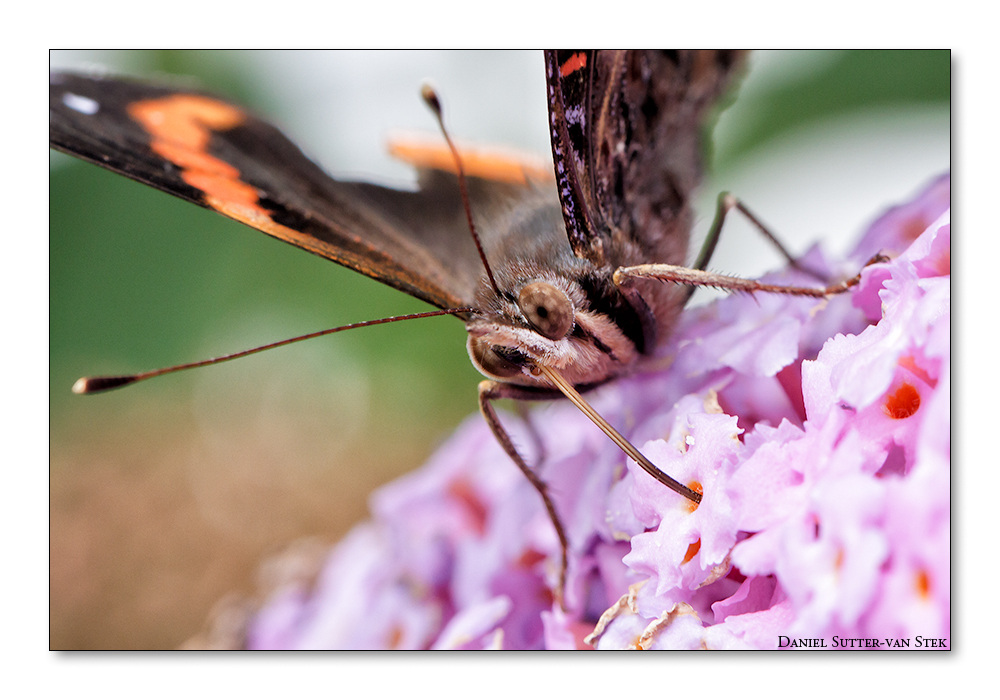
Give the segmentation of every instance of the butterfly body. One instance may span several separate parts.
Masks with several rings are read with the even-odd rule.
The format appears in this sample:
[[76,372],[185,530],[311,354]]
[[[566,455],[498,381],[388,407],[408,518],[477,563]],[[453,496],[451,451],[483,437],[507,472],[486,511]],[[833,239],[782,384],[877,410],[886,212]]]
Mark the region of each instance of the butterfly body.
[[[557,368],[575,385],[593,386],[620,374],[634,363],[643,344],[642,330],[633,312],[611,282],[610,272],[572,254],[566,239],[558,204],[538,210],[529,237],[531,244],[520,246],[517,253],[507,255],[494,271],[499,289],[495,290],[486,283],[481,284],[475,306],[484,312],[467,322],[470,355],[478,368],[489,377],[514,384],[550,389],[528,370],[536,360]],[[536,329],[521,302],[522,291],[539,283],[557,292],[572,309],[572,322],[560,337],[548,337]],[[627,321],[622,313],[612,316],[616,309],[627,313]]]

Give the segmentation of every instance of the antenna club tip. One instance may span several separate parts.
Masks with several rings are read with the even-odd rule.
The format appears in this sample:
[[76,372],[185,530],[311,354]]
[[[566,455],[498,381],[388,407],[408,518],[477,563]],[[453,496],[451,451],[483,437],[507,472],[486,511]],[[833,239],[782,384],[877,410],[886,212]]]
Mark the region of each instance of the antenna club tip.
[[441,103],[436,91],[430,83],[425,82],[421,87],[421,97],[430,108],[439,116],[442,112]]
[[91,394],[105,391],[127,385],[139,380],[143,377],[139,375],[127,375],[125,376],[89,377],[82,377],[75,382],[72,388],[73,393],[80,394]]

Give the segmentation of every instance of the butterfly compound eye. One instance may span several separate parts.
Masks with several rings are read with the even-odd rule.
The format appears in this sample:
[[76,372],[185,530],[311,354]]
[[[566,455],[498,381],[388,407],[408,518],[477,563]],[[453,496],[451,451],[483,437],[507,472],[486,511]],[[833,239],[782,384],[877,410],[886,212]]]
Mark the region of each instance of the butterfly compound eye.
[[567,295],[561,290],[551,284],[544,282],[533,282],[522,288],[518,297],[518,304],[525,317],[534,329],[549,339],[558,340],[565,337],[574,325],[574,307]]
[[478,369],[488,376],[504,379],[510,379],[522,374],[522,366],[528,362],[528,358],[515,349],[492,345],[483,339],[470,336],[468,345],[471,358]]

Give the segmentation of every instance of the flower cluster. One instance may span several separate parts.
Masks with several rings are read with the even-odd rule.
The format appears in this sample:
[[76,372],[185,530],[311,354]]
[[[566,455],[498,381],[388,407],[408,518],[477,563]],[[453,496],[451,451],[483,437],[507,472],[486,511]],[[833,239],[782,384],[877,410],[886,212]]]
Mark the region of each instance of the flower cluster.
[[[848,260],[832,265],[816,247],[801,259],[802,267],[836,278],[849,278],[880,250],[892,259],[865,268],[859,285],[849,293],[823,300],[770,294],[734,295],[685,313],[659,358],[667,368],[618,381],[587,396],[595,408],[665,472],[704,494],[697,506],[668,490],[631,462],[567,401],[540,406],[522,419],[501,417],[523,454],[548,484],[572,545],[564,608],[553,600],[560,546],[541,502],[478,417],[469,419],[423,468],[383,488],[371,498],[372,517],[329,552],[317,578],[287,577],[249,621],[246,644],[258,648],[777,648],[801,639],[877,639],[950,638],[950,178],[944,175],[910,203],[887,212],[870,228]],[[764,279],[771,282],[815,286],[814,276],[791,269]]]

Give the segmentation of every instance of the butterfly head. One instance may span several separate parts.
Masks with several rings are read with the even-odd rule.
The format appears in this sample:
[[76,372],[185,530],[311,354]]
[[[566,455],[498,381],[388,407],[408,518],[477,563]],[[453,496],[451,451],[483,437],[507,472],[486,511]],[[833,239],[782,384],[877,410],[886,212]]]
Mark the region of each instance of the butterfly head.
[[543,365],[557,369],[574,385],[589,385],[599,383],[619,374],[632,363],[638,354],[635,345],[607,315],[591,308],[590,300],[579,282],[568,277],[546,274],[539,277],[527,277],[512,285],[509,290],[491,294],[481,308],[490,309],[467,322],[468,350],[474,366],[486,376],[497,381],[527,386],[548,387],[546,380],[538,375],[537,366]]

